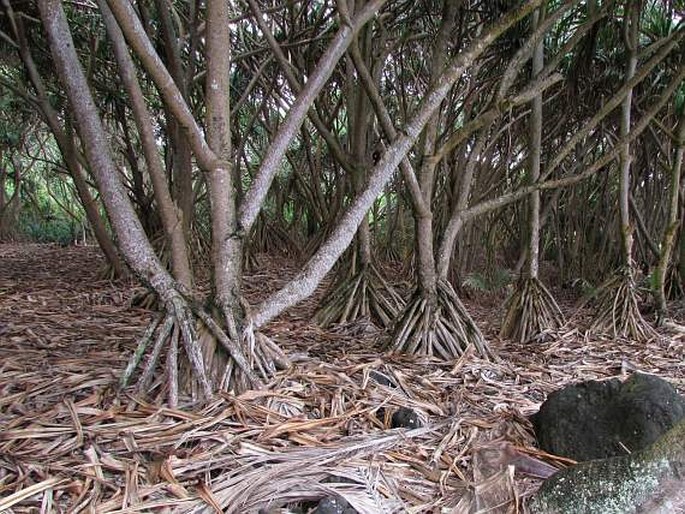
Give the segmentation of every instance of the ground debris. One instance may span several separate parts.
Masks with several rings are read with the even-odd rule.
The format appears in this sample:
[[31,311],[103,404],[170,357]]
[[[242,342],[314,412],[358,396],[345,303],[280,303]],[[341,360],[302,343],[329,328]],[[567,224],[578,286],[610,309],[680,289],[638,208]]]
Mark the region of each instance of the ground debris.
[[[291,356],[295,366],[279,373],[266,388],[236,396],[227,393],[200,407],[171,409],[159,406],[162,384],[152,383],[146,398],[134,398],[129,390],[117,392],[116,383],[138,338],[154,313],[129,306],[137,286],[98,279],[102,261],[94,248],[4,244],[0,246],[0,510],[15,513],[91,510],[99,512],[256,512],[329,497],[342,498],[358,512],[458,512],[469,492],[486,490],[473,468],[474,448],[504,443],[556,467],[563,462],[536,449],[528,419],[550,392],[572,382],[618,376],[623,379],[633,370],[657,374],[684,390],[683,335],[678,332],[643,343],[593,337],[567,326],[542,343],[520,344],[496,339],[499,306],[465,302],[488,340],[496,360],[480,359],[471,348],[452,362],[382,352],[383,341],[360,331],[323,330],[310,322],[322,292],[270,324],[264,331]],[[260,270],[245,278],[249,298],[256,302],[297,271],[295,267],[260,256]],[[514,508],[540,485],[540,478],[511,473],[505,462],[500,472],[506,501]],[[422,427],[391,429],[385,418],[402,409],[412,410],[422,422]]]

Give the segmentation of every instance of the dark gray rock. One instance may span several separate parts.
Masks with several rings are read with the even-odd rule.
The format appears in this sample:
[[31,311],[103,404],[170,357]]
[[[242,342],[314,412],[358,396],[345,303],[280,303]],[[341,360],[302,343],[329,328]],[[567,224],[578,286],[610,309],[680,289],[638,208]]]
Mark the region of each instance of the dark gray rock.
[[393,388],[397,387],[390,377],[385,374],[375,370],[371,370],[369,373],[369,377],[376,382],[381,385]]
[[531,418],[540,447],[548,452],[581,461],[606,458],[625,454],[645,448],[685,417],[685,401],[669,383],[655,376],[637,373],[624,382],[614,379],[600,382],[590,381],[570,386],[550,394],[538,413]]
[[398,428],[402,427],[406,428],[418,428],[423,426],[423,423],[418,413],[408,408],[402,407],[393,413],[391,420],[391,428]]
[[313,513],[314,514],[358,514],[357,512],[345,499],[337,497],[326,497],[321,499]]

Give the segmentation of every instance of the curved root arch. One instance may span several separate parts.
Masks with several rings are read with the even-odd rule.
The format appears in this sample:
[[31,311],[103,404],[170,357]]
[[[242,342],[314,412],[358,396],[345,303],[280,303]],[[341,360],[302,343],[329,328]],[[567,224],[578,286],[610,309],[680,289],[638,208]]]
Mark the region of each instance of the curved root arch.
[[408,304],[394,331],[394,335],[389,346],[391,350],[412,354],[435,356],[448,360],[461,356],[471,344],[480,356],[490,358],[491,354],[484,337],[462,303],[453,287],[446,281],[438,281],[437,300],[435,306],[419,291],[415,292]]
[[523,342],[530,341],[534,339],[545,331],[558,329],[566,323],[560,308],[548,289],[536,278],[525,278],[517,282],[515,289],[505,304],[506,314],[500,332],[500,336]]

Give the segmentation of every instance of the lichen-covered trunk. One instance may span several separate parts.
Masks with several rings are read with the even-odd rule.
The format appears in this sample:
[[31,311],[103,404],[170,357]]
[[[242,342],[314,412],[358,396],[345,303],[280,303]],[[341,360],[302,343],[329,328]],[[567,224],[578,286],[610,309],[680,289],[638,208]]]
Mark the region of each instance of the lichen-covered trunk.
[[439,280],[448,280],[449,273],[453,252],[455,247],[456,239],[464,224],[464,220],[460,213],[468,206],[469,198],[474,180],[475,170],[489,136],[490,125],[484,127],[478,137],[474,147],[464,167],[456,202],[454,202],[448,223],[443,232],[438,254],[438,261],[437,265]]
[[[106,226],[105,221],[100,213],[97,202],[91,193],[85,177],[83,169],[77,158],[73,137],[64,135],[60,138],[56,133],[56,140],[63,140],[62,144],[58,143],[77,191],[80,201],[99,247],[105,256],[105,258],[117,277],[125,277],[128,271],[114,244]],[[55,116],[55,127],[60,133],[56,120]]]

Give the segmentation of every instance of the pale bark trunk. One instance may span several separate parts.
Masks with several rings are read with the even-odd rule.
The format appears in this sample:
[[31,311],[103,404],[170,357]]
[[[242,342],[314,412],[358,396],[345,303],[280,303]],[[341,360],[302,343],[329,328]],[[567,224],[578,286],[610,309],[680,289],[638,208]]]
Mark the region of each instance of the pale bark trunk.
[[207,10],[206,50],[207,54],[206,102],[207,108],[207,139],[210,148],[218,158],[218,165],[208,171],[207,178],[209,188],[212,219],[212,237],[214,280],[216,302],[221,308],[227,324],[229,335],[237,341],[242,328],[241,321],[244,316],[240,311],[242,265],[243,261],[243,236],[237,231],[236,194],[231,165],[230,101],[230,43],[228,5],[224,0],[209,0]]
[[[289,60],[273,35],[262,11],[255,0],[247,0],[248,3],[255,16],[255,20],[260,28],[273,52],[273,54],[278,62],[290,88],[298,95],[302,92],[303,88],[301,81],[296,75],[294,67]],[[307,115],[319,133],[324,139],[332,156],[347,172],[352,173],[355,171],[349,155],[345,152],[335,136],[330,131],[315,109],[309,109]],[[353,26],[352,20],[347,19],[343,20]],[[341,9],[344,13],[343,2],[340,2]]]
[[147,108],[144,96],[136,76],[136,70],[127,48],[121,32],[105,0],[98,0],[99,5],[108,33],[113,44],[115,56],[119,65],[120,75],[129,95],[131,102],[131,106],[141,142],[165,234],[170,243],[171,260],[174,277],[188,291],[192,291],[193,283],[190,263],[182,221],[183,217],[174,204],[167,183],[167,178],[160,159],[156,144],[152,120]]
[[[543,104],[542,91],[532,101],[531,110],[530,133],[529,178],[530,184],[535,184],[540,177],[542,146],[542,110]],[[536,190],[531,193],[529,208],[529,233],[528,256],[528,278],[538,279],[539,265],[540,210],[540,191]],[[532,80],[536,79],[544,67],[544,40],[540,40],[535,47],[532,62]],[[533,13],[533,31],[537,28],[544,17],[544,8],[542,7]]]
[[[630,142],[626,140],[621,144],[620,157],[619,186],[619,198],[620,230],[622,245],[621,253],[624,266],[628,269],[632,269],[633,264],[632,259],[633,231],[630,221],[629,199],[630,191],[630,169],[631,165]],[[630,7],[627,13],[624,28],[624,34],[627,58],[625,77],[625,82],[629,82],[635,75],[637,64],[637,46],[638,42],[640,9],[635,0],[629,0]],[[627,93],[621,106],[620,133],[620,138],[626,138],[630,131],[631,125],[632,87]]]
[[343,24],[319,62],[317,66],[291,108],[285,120],[276,134],[263,158],[258,171],[240,207],[240,225],[243,230],[249,231],[255,221],[275,175],[279,169],[288,146],[293,136],[299,129],[311,106],[333,71],[336,64],[345,52],[358,32],[375,14],[386,0],[370,0],[354,15],[349,24]]

